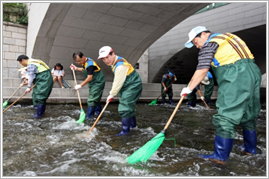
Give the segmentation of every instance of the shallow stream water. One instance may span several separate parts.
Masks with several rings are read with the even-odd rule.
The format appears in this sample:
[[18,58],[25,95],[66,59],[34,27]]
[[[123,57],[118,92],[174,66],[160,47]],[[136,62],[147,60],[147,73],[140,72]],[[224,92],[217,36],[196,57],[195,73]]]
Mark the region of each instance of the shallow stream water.
[[[242,128],[237,128],[237,131],[233,149],[226,165],[217,165],[211,162],[197,158],[197,154],[211,154],[214,149],[215,128],[212,123],[212,115],[217,112],[213,103],[210,107],[214,110],[208,110],[201,101],[195,108],[188,108],[184,100],[166,131],[166,138],[174,139],[176,140],[164,140],[158,149],[146,163],[139,163],[131,165],[125,159],[145,144],[151,139],[161,132],[174,110],[176,106],[168,105],[161,105],[149,106],[148,103],[138,103],[136,108],[137,110],[137,127],[130,130],[129,134],[125,136],[114,136],[121,131],[121,121],[117,111],[118,104],[116,102],[109,104],[93,130],[90,134],[90,138],[83,138],[82,135],[89,131],[95,120],[87,121],[81,124],[75,123],[79,119],[80,111],[80,107],[76,104],[48,104],[44,117],[40,119],[31,119],[35,111],[32,105],[24,104],[18,104],[10,108],[3,114],[2,125],[2,147],[3,159],[2,157],[3,176],[106,176],[159,176],[266,176],[266,156],[267,152],[266,147],[266,107],[263,103],[257,123],[257,155],[242,155],[236,148],[236,144],[243,144]],[[85,114],[87,109],[84,108]]]

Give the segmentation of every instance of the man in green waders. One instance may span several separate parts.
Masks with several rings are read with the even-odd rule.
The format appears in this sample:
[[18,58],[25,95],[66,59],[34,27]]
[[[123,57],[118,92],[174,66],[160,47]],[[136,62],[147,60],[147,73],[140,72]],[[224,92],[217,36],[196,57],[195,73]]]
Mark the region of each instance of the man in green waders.
[[112,48],[109,46],[103,46],[99,51],[99,55],[98,59],[102,59],[107,66],[111,66],[114,77],[112,88],[107,98],[107,102],[112,101],[114,97],[118,94],[120,96],[118,109],[119,115],[122,119],[122,128],[121,132],[116,135],[125,135],[129,133],[130,127],[132,128],[136,127],[136,115],[135,117],[136,110],[135,108],[137,100],[139,99],[142,91],[142,84],[141,79],[139,75],[128,61],[121,57],[116,55]]
[[44,114],[46,107],[46,101],[48,98],[51,92],[53,85],[53,79],[51,74],[50,69],[42,60],[34,59],[30,59],[25,55],[20,55],[17,59],[21,65],[26,67],[27,65],[28,79],[28,86],[25,92],[26,93],[30,92],[33,85],[36,84],[36,85],[33,89],[32,97],[33,101],[33,106],[38,108],[37,109],[36,114],[34,114],[33,118],[40,118]]
[[214,153],[210,155],[198,155],[200,158],[207,159],[223,163],[227,160],[232,149],[236,131],[235,129],[237,125],[241,126],[243,130],[244,145],[241,150],[246,154],[257,154],[256,145],[257,141],[256,130],[256,118],[258,117],[261,106],[260,103],[260,95],[261,73],[257,65],[255,64],[254,57],[244,41],[234,34],[226,33],[212,33],[203,26],[198,26],[189,31],[189,39],[185,44],[186,48],[190,48],[194,45],[200,49],[197,68],[188,86],[182,89],[181,96],[191,93],[194,88],[203,80],[211,66],[219,87],[218,90],[218,98],[216,102],[216,106],[218,110],[217,114],[213,115],[213,123],[216,128],[215,144]]
[[168,95],[170,104],[173,105],[174,105],[172,98],[173,98],[173,94],[172,83],[177,80],[175,75],[176,74],[172,73],[169,69],[167,73],[163,75],[161,83],[161,92],[163,93],[162,96],[162,102],[163,106],[165,103],[165,99],[166,95]]
[[75,86],[75,89],[78,90],[82,87],[88,84],[89,90],[89,95],[87,101],[88,106],[87,110],[87,114],[85,120],[87,120],[93,117],[94,115],[99,116],[99,115],[102,110],[102,108],[100,102],[103,92],[103,90],[105,86],[105,78],[103,73],[101,69],[97,63],[92,59],[88,57],[85,57],[82,52],[77,52],[73,53],[73,60],[78,64],[82,65],[84,67],[82,68],[77,67],[73,64],[70,66],[71,70],[76,70],[82,72],[86,78],[82,83]]
[[204,99],[205,101],[208,105],[211,104],[211,98],[214,88],[214,83],[213,76],[208,70],[207,74],[201,82],[202,85],[203,83],[205,91],[204,92]]
[[200,96],[201,100],[204,100],[204,98],[201,92],[200,88],[200,84],[198,84],[192,91],[192,92],[187,95],[188,103],[187,102],[188,107],[196,107],[197,99],[196,91],[197,92],[198,92]]

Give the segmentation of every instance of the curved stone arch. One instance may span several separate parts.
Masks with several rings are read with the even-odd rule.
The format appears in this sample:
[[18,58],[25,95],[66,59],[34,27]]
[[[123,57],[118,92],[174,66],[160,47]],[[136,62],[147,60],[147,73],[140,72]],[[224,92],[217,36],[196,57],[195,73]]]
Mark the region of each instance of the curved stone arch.
[[70,8],[72,4],[60,3],[50,3],[49,7],[44,18],[42,23],[40,27],[36,38],[34,48],[33,46],[32,58],[39,58],[49,64],[51,48],[52,48],[55,38],[62,22],[66,14]]
[[[118,55],[125,57],[133,66],[147,48],[166,32],[191,15],[210,3],[51,3],[45,16],[37,36],[31,57],[42,59],[51,67],[58,63],[62,63],[66,70],[73,61],[71,57],[74,51],[82,51],[84,55],[97,60],[99,48],[105,45],[110,45]],[[97,62],[103,70],[107,81],[112,81],[111,69],[98,61]],[[66,74],[66,79],[72,79],[72,73],[68,71],[71,74]],[[82,75],[78,76],[82,78]]]

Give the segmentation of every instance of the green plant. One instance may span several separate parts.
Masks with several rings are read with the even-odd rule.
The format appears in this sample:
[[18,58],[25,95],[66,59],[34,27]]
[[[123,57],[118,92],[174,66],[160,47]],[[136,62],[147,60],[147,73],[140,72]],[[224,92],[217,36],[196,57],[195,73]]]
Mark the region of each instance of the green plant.
[[28,11],[26,5],[22,3],[3,3],[3,21],[11,22],[21,24],[27,25],[28,23]]

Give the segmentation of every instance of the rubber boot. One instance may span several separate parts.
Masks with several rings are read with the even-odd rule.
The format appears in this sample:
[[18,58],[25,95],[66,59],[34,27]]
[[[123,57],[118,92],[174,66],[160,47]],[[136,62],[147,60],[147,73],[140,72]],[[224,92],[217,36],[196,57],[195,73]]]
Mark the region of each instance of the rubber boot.
[[102,110],[102,109],[101,105],[97,105],[95,108],[95,115],[98,117]]
[[165,105],[165,98],[162,98],[162,104]]
[[36,114],[34,114],[33,118],[41,118],[43,113],[45,112],[46,105],[38,104],[37,103],[37,107]]
[[214,149],[214,153],[210,155],[198,155],[198,157],[205,159],[209,159],[217,162],[218,163],[222,163],[223,165],[228,158],[233,146],[234,139],[230,139],[219,137],[221,136],[216,135],[215,140]]
[[116,134],[116,136],[120,136],[128,134],[130,129],[130,124],[131,118],[122,118],[122,129],[120,133]]
[[41,115],[43,115],[46,109],[46,104],[44,104],[43,106],[42,104],[41,111]]
[[87,114],[85,120],[87,120],[94,116],[95,111],[95,107],[88,107],[87,110]]
[[169,97],[169,100],[171,105],[175,105],[173,102],[172,97]]
[[136,126],[136,117],[135,116],[131,118],[130,121],[130,128],[135,128]]
[[196,102],[194,101],[188,101],[188,107],[195,107],[196,106]]
[[241,146],[241,151],[246,154],[248,155],[251,154],[257,154],[256,143],[257,145],[257,140],[256,131],[251,131],[243,130],[244,144],[244,146]]

